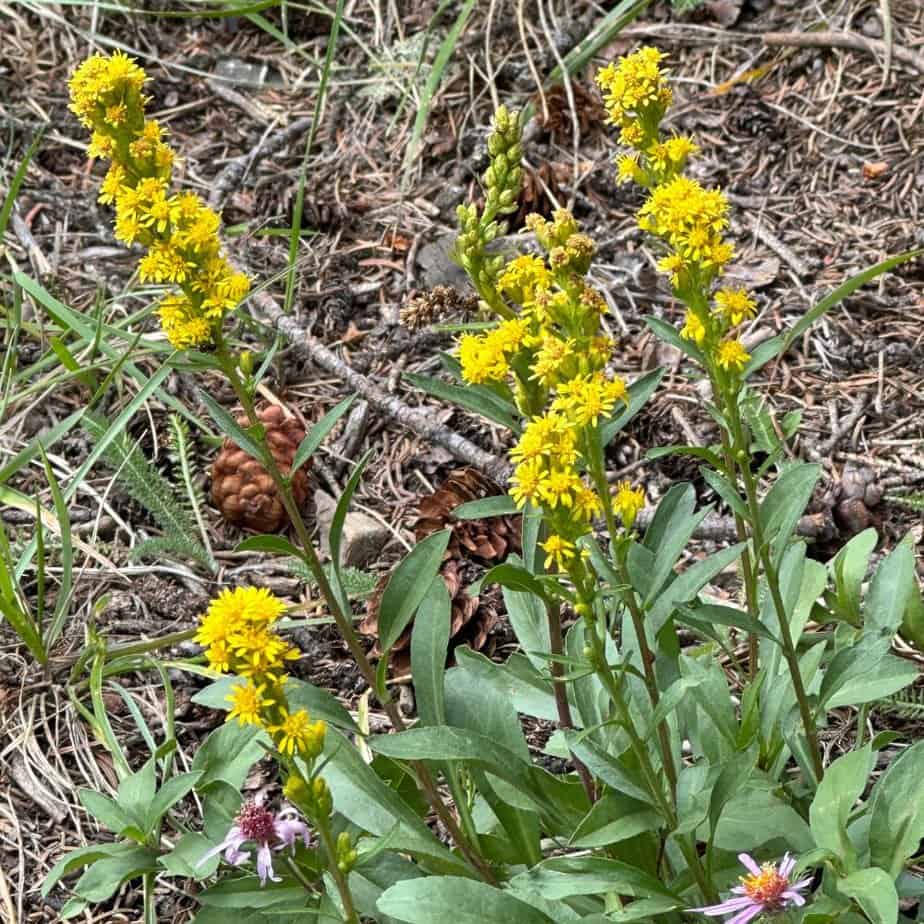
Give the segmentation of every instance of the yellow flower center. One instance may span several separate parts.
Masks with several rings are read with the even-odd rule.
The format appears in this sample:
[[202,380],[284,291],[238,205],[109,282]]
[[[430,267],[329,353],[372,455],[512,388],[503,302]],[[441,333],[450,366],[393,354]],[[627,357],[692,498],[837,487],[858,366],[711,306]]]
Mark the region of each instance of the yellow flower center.
[[745,894],[754,901],[771,907],[783,905],[783,893],[790,888],[790,883],[787,877],[782,876],[773,864],[766,864],[761,867],[760,873],[742,877],[741,881]]

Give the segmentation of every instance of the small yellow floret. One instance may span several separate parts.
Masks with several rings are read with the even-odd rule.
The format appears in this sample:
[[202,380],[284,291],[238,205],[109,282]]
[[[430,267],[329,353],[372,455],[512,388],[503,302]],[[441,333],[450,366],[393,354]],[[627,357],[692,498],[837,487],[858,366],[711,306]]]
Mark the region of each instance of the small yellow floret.
[[724,341],[719,345],[716,356],[716,360],[719,366],[726,370],[731,371],[741,372],[751,357],[745,350],[740,341],[736,339],[733,339]]
[[553,566],[562,571],[566,567],[568,562],[574,558],[575,552],[574,543],[557,534],[552,534],[540,545],[547,554],[544,565],[547,570]]
[[233,686],[230,695],[225,698],[232,706],[227,716],[228,721],[236,718],[241,725],[253,724],[259,726],[263,725],[263,714],[270,706],[274,705],[274,700],[263,695],[267,684],[256,685],[251,679],[246,682]]
[[280,752],[293,756],[297,755],[309,760],[318,756],[323,749],[326,726],[323,721],[311,722],[309,714],[304,708],[291,714],[285,707],[280,707],[281,721],[268,727],[268,731],[272,734]]
[[685,323],[680,332],[682,338],[695,342],[699,346],[703,345],[707,332],[706,328],[699,316],[693,310],[688,309],[685,316]]
[[617,486],[613,502],[614,511],[626,529],[631,529],[639,512],[643,508],[645,501],[644,489],[640,487],[633,489],[629,481],[622,481]]
[[714,295],[715,306],[714,313],[732,326],[738,325],[747,319],[753,318],[756,313],[756,302],[744,288],[723,288],[716,291]]

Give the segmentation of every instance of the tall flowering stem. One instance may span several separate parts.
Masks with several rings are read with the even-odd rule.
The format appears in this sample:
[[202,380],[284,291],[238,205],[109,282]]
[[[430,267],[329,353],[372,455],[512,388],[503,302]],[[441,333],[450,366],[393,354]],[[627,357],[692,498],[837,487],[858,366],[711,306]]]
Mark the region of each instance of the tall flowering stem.
[[[400,711],[387,692],[377,681],[376,673],[359,641],[353,626],[352,615],[345,610],[333,588],[317,554],[288,479],[264,444],[264,456],[261,460],[273,480],[297,536],[302,557],[317,585],[351,654],[367,684],[374,691],[396,731],[404,731],[407,726]],[[444,801],[428,768],[422,761],[412,762],[420,787],[434,811],[443,823],[465,857],[486,881],[494,883],[494,875],[485,860],[464,835],[456,819]],[[250,382],[220,338],[216,351],[219,363],[243,408],[252,428],[261,430]]]
[[[644,494],[626,482],[612,495],[606,478],[603,426],[630,399],[625,381],[607,370],[616,346],[601,324],[607,302],[586,278],[596,247],[567,210],[557,210],[549,221],[534,213],[525,220],[542,253],[520,255],[506,263],[485,255],[483,242],[473,230],[483,226],[475,206],[460,208],[460,231],[455,256],[473,280],[485,311],[500,318],[487,332],[463,334],[457,345],[462,378],[470,384],[488,388],[517,407],[523,419],[522,431],[509,456],[515,465],[510,492],[520,509],[542,518],[541,546],[545,571],[558,577],[546,601],[552,647],[552,680],[561,725],[571,724],[565,685],[556,657],[560,654],[559,604],[564,600],[583,618],[588,660],[610,696],[616,720],[625,731],[652,796],[671,831],[677,824],[674,796],[676,776],[667,723],[661,723],[657,732],[666,789],[631,715],[624,671],[608,665],[605,654],[607,622],[600,608],[600,581],[589,560],[594,523],[605,520],[616,560],[624,570],[624,552]],[[519,147],[511,141],[511,125],[517,118],[501,108],[487,145],[493,161],[485,176],[488,203],[492,202],[490,183],[511,170],[509,155]],[[622,597],[631,616],[642,657],[646,688],[655,709],[659,696],[643,615],[630,589]],[[682,848],[688,864],[707,895],[705,875],[691,839],[684,837]],[[579,760],[575,764],[591,801],[595,796],[592,779]],[[482,271],[487,259],[490,272]]]
[[[749,356],[739,336],[740,325],[756,316],[756,300],[746,289],[721,284],[724,269],[734,256],[734,248],[724,237],[728,224],[729,201],[719,189],[708,189],[683,173],[687,162],[699,152],[695,142],[686,136],[664,137],[660,124],[673,96],[662,66],[664,54],[647,46],[599,71],[596,79],[603,92],[609,122],[619,129],[619,141],[628,149],[616,159],[618,182],[635,182],[649,192],[637,216],[639,227],[660,241],[664,252],[658,268],[669,276],[675,297],[687,307],[680,337],[687,342],[687,352],[700,362],[707,374],[724,421],[722,437],[725,474],[734,485],[742,484],[748,517],[735,513],[739,539],[752,543],[742,556],[742,573],[750,614],[759,616],[758,569],[762,568],[778,618],[782,650],[790,671],[816,779],[820,781],[824,771],[815,720],[806,691],[780,591],[778,575],[762,533],[756,480],[752,472],[747,433],[738,408]],[[750,666],[752,677],[757,672],[757,639],[752,635],[750,642]]]
[[[221,220],[195,193],[172,191],[175,153],[166,141],[167,130],[146,115],[145,72],[133,59],[119,52],[110,55],[93,54],[74,71],[69,84],[72,111],[92,134],[88,155],[112,162],[101,187],[100,201],[116,208],[115,235],[126,245],[138,244],[145,252],[139,263],[140,280],[170,287],[157,308],[165,338],[178,350],[212,349],[213,364],[226,376],[247,416],[253,434],[264,451],[261,460],[274,481],[300,543],[301,552],[364,679],[376,693],[396,730],[407,727],[396,705],[380,685],[353,628],[352,614],[344,610],[322,567],[288,481],[269,451],[255,412],[251,376],[226,343],[223,326],[229,314],[250,291],[250,279],[235,270],[223,254],[219,236]],[[250,679],[236,692],[235,716],[244,721],[272,721],[279,748],[298,740],[302,718],[288,713],[278,671],[244,673]],[[419,761],[414,766],[420,786],[434,810],[463,853],[486,881],[495,881],[490,867],[463,835],[454,816],[444,802],[427,767]],[[518,177],[513,170],[500,177],[491,207],[495,215],[508,211],[510,198],[503,189]],[[209,644],[210,659],[217,669],[233,669],[235,650]],[[499,230],[494,220],[483,223],[475,235],[483,247]],[[479,265],[488,280],[492,263],[485,255]],[[275,641],[261,655],[276,658]],[[331,870],[338,887],[343,877]],[[341,895],[345,910],[350,903]],[[510,158],[520,161],[515,151]]]
[[[312,720],[306,709],[291,710],[286,693],[287,663],[299,655],[275,630],[286,605],[267,590],[258,588],[239,588],[223,591],[215,598],[201,618],[196,640],[205,647],[207,661],[217,672],[234,674],[239,678],[227,698],[230,708],[227,720],[264,729],[271,738],[287,778],[286,794],[311,796],[296,801],[325,844],[329,836],[332,805],[324,778],[316,774],[315,765],[323,750],[327,724]],[[201,862],[222,851],[227,862],[237,865],[249,860],[250,852],[241,850],[246,842],[257,847],[257,871],[263,885],[268,880],[278,881],[272,866],[272,851],[282,846],[294,847],[296,836],[308,840],[308,828],[285,810],[277,816],[261,805],[247,804],[223,842],[203,856]],[[359,924],[347,878],[338,866],[336,853],[326,849],[328,866],[336,884],[343,907],[345,924]]]

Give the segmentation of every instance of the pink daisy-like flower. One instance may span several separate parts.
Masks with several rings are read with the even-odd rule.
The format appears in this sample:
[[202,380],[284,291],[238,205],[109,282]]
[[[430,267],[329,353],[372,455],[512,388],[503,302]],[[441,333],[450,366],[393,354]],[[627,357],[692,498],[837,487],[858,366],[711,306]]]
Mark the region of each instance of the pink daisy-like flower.
[[223,841],[204,855],[197,865],[201,865],[223,851],[226,863],[238,866],[250,860],[250,851],[241,849],[245,843],[253,843],[257,846],[256,864],[262,887],[268,879],[277,883],[281,879],[275,875],[272,864],[272,853],[289,847],[293,852],[297,840],[301,838],[305,846],[309,846],[309,829],[293,807],[286,807],[275,814],[259,802],[253,801],[244,804]]
[[738,854],[738,858],[750,874],[740,878],[741,885],[733,888],[734,897],[714,906],[689,909],[710,916],[735,915],[724,924],[746,924],[762,914],[773,914],[784,910],[791,905],[804,906],[805,898],[799,893],[812,882],[811,876],[794,883],[789,879],[796,865],[796,860],[786,853],[779,865],[768,863],[760,865],[747,853]]

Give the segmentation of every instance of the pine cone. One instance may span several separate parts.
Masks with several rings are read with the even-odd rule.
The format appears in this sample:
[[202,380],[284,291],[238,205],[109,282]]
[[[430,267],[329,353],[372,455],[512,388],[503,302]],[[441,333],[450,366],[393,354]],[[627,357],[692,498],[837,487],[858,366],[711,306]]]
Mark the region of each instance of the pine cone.
[[[214,463],[212,470],[212,501],[227,521],[242,528],[265,533],[277,532],[288,524],[289,520],[272,478],[263,466],[230,439],[226,439]],[[284,475],[288,473],[299,445],[305,435],[305,429],[300,421],[278,405],[270,404],[257,410],[257,414],[266,431],[267,443],[275,461]],[[301,509],[308,495],[307,466],[302,466],[292,479],[292,491],[297,504]],[[237,418],[238,425],[246,428],[249,422],[244,415]]]
[[[493,653],[493,638],[491,634],[499,622],[499,597],[496,585],[477,596],[469,596],[467,589],[477,576],[472,571],[478,567],[462,560],[449,560],[442,565],[441,574],[451,598],[449,661],[453,660],[452,652],[458,645],[467,644],[474,650]],[[378,642],[379,627],[378,620],[381,599],[390,576],[386,574],[381,577],[373,593],[366,602],[366,614],[359,626],[359,633],[377,639],[371,653],[375,657],[381,657],[382,652]],[[410,670],[410,645],[413,626],[412,621],[397,640],[391,651],[390,669],[393,674],[407,674]]]
[[443,560],[457,558],[463,555],[487,564],[494,564],[505,559],[510,554],[520,552],[520,517],[509,515],[472,520],[458,520],[453,515],[453,510],[464,503],[501,494],[503,490],[493,481],[473,468],[453,470],[433,494],[422,497],[418,507],[419,516],[414,525],[415,536],[418,541],[449,526],[453,531]]
[[[571,106],[565,88],[561,85],[557,85],[545,92],[544,97],[537,93],[531,100],[536,107],[538,120],[543,128],[560,138],[572,136],[573,127]],[[571,86],[580,134],[585,137],[604,123],[606,113],[599,95],[595,90],[578,81],[572,81]]]

